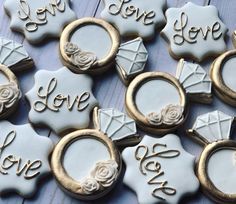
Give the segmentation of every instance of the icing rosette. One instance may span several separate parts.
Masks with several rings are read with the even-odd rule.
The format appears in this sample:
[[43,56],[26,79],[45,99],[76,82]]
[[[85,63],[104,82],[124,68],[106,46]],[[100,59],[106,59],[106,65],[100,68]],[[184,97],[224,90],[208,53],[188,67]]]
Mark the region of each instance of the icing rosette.
[[100,189],[99,183],[96,180],[96,179],[89,177],[91,178],[88,178],[84,179],[81,183],[81,187],[84,194],[92,194]]

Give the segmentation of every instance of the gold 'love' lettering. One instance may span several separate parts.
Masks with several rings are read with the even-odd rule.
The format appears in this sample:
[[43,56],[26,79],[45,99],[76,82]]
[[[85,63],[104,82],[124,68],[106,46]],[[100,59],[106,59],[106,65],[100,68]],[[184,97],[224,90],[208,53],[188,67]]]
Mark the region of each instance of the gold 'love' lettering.
[[[54,92],[57,86],[57,80],[56,78],[52,78],[49,82],[47,86],[46,91],[44,91],[44,87],[39,87],[37,94],[40,99],[41,100],[35,101],[33,106],[34,110],[38,112],[42,112],[46,110],[46,109],[50,110],[54,112],[59,112],[64,103],[66,103],[66,106],[69,111],[72,111],[76,103],[77,105],[77,111],[81,112],[86,109],[89,105],[88,101],[90,97],[90,93],[88,92],[84,92],[79,96],[74,97],[71,101],[71,95],[66,95],[66,96],[60,93],[55,96],[51,97],[51,96]],[[53,100],[49,100],[50,98]]]
[[7,150],[7,146],[8,148],[14,141],[16,137],[16,132],[11,130],[5,138],[3,144],[0,144],[0,174],[4,175],[8,175],[9,174],[8,170],[14,168],[12,167],[16,167],[16,175],[19,176],[23,175],[25,179],[30,179],[34,178],[40,174],[39,170],[42,165],[42,161],[40,160],[33,160],[35,161],[28,160],[24,163],[22,165],[22,158],[14,155],[10,154],[3,158],[2,159],[3,152]]
[[[20,10],[18,10],[18,17],[22,20],[27,22],[25,25],[25,29],[29,32],[33,32],[37,30],[39,26],[47,24],[48,20],[47,14],[51,14],[49,15],[54,16],[56,15],[56,11],[63,12],[65,11],[66,6],[65,2],[62,2],[62,0],[50,0],[50,3],[47,5],[43,7],[39,8],[37,8],[35,12],[33,12],[28,3],[27,0],[20,0]],[[35,15],[33,16],[32,17],[32,12]]]
[[126,19],[129,17],[134,17],[135,21],[139,21],[142,20],[142,23],[145,25],[149,25],[154,23],[153,19],[155,18],[155,13],[153,10],[149,11],[141,11],[140,8],[136,7],[133,5],[126,5],[132,0],[119,0],[119,2],[118,4],[114,3],[115,4],[110,4],[108,8],[108,12],[112,15],[121,15],[122,18]]
[[147,182],[150,185],[157,185],[158,187],[153,190],[152,195],[154,197],[164,201],[166,200],[164,197],[160,196],[160,192],[161,192],[166,195],[171,196],[176,194],[176,189],[172,187],[168,186],[168,181],[163,181],[157,180],[161,177],[160,176],[164,175],[164,171],[161,168],[161,164],[153,158],[159,157],[160,158],[174,158],[179,156],[180,152],[177,150],[170,150],[156,151],[157,147],[162,147],[166,148],[167,146],[164,144],[159,144],[157,143],[153,145],[151,154],[149,154],[149,150],[147,146],[142,145],[138,146],[135,152],[135,157],[139,162],[139,167],[140,171],[143,175],[147,175],[148,172],[153,172],[157,174]]
[[213,40],[218,40],[223,34],[222,32],[218,32],[221,30],[221,24],[218,22],[213,23],[211,26],[207,26],[206,28],[198,27],[193,27],[187,28],[189,22],[188,21],[188,16],[186,13],[182,12],[180,15],[180,18],[175,21],[173,29],[178,33],[173,36],[173,40],[175,44],[180,45],[184,44],[185,42],[191,44],[197,43],[197,38],[199,35],[201,36],[203,40],[207,40],[209,35],[211,36]]

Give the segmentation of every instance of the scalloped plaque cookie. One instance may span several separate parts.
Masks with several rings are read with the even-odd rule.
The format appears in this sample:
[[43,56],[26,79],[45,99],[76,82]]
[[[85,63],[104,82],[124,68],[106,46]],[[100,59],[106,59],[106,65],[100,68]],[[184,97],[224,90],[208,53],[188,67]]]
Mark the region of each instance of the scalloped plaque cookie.
[[41,70],[36,73],[35,78],[35,84],[33,88],[26,94],[27,98],[30,102],[31,108],[29,115],[29,119],[33,124],[40,125],[45,125],[49,127],[57,133],[62,133],[67,130],[72,129],[80,129],[88,127],[90,120],[90,113],[97,104],[97,101],[94,97],[92,91],[92,80],[89,76],[85,75],[81,75],[75,74],[65,67],[63,67],[56,71]]
[[159,27],[163,25],[165,21],[165,19],[163,11],[166,5],[166,0],[145,0],[147,1],[139,0],[104,0],[105,7],[101,14],[102,18],[107,21],[115,25],[115,26],[119,31],[122,36],[133,35],[139,36],[145,39],[154,37],[156,27]]
[[53,148],[53,144],[49,138],[38,135],[32,128],[30,124],[20,125],[14,125],[7,121],[0,121],[0,130],[1,128],[0,139],[0,193],[2,194],[10,192],[15,192],[19,194],[24,197],[29,197],[33,195],[37,189],[38,185],[37,184],[38,180],[50,172],[50,168],[48,160],[49,155]]
[[146,203],[150,204],[161,203],[178,203],[181,198],[186,194],[190,194],[194,193],[198,190],[199,184],[194,172],[194,157],[185,151],[182,146],[179,138],[176,135],[170,134],[162,138],[158,139],[148,136],[144,136],[143,140],[136,146],[125,149],[122,154],[123,159],[126,165],[126,170],[124,178],[124,183],[134,191],[137,195],[139,203],[143,204]]
[[34,0],[4,0],[4,7],[7,13],[11,17],[11,21],[10,26],[12,30],[23,33],[27,40],[31,43],[39,43],[43,40],[48,37],[59,37],[65,25],[72,21],[76,19],[75,13],[71,10],[70,5],[70,0],[42,0],[38,1]]
[[226,50],[226,45],[224,40],[227,30],[226,26],[221,20],[218,15],[218,11],[216,7],[212,6],[199,6],[189,2],[181,8],[169,8],[166,12],[167,23],[165,27],[162,31],[164,38],[168,41],[170,48],[169,50],[171,55],[175,58],[189,57],[197,61],[201,61],[210,56],[215,56],[220,54]]

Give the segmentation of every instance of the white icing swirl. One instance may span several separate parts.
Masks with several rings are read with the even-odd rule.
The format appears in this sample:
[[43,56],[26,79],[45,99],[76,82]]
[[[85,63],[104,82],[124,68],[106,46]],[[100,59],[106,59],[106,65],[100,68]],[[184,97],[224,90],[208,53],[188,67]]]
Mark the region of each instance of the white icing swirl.
[[7,109],[11,108],[19,98],[20,96],[20,91],[15,83],[12,82],[6,85],[1,85],[0,88],[0,114],[4,112]]
[[159,113],[160,114],[153,112],[149,114],[148,113],[147,118],[148,122],[153,125],[161,125],[162,123],[162,115],[163,114]]
[[81,183],[81,188],[83,193],[88,195],[91,194],[92,194],[100,189],[100,187],[99,183],[96,181],[97,180],[91,177],[88,178],[84,179]]
[[91,176],[103,187],[108,187],[112,185],[117,178],[118,176],[118,164],[113,160],[106,160],[108,161],[99,162],[96,164],[95,169],[91,172]]
[[78,52],[79,52],[79,49],[77,45],[70,42],[67,42],[64,47],[65,53],[69,56],[73,55]]

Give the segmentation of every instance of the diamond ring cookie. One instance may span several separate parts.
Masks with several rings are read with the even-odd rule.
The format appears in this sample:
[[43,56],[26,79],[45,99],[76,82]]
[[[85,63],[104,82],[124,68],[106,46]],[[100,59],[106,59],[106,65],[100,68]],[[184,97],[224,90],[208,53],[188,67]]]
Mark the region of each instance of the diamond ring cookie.
[[50,168],[48,160],[49,155],[53,148],[53,144],[49,138],[38,135],[32,128],[30,124],[18,125],[14,125],[7,121],[0,121],[0,130],[1,128],[0,137],[0,193],[1,195],[6,193],[13,192],[17,193],[24,197],[28,197],[32,196],[36,191],[38,187],[38,181],[50,172]]
[[7,39],[2,37],[0,37],[0,64],[2,64],[6,66],[12,70],[13,71],[20,71],[31,68],[32,67],[34,63],[32,59],[31,59],[29,55],[24,48],[23,45],[16,42],[12,40]]
[[49,37],[59,37],[65,25],[76,19],[75,13],[71,10],[70,5],[70,0],[42,0],[38,1],[32,0],[4,0],[4,7],[6,12],[11,18],[10,28],[15,31],[22,33],[29,42],[33,44],[41,42]]
[[166,0],[145,0],[147,1],[139,0],[104,0],[105,8],[101,13],[101,17],[112,24],[118,29],[122,36],[133,36],[133,35],[142,37],[144,39],[149,39],[154,37],[155,31],[157,27],[161,27],[165,23],[164,10],[166,6]]
[[185,151],[182,146],[179,137],[173,134],[169,134],[159,139],[148,136],[144,136],[143,140],[136,146],[127,148],[122,152],[122,157],[126,165],[126,170],[124,178],[124,183],[129,187],[137,194],[139,203],[142,204],[146,203],[150,204],[163,203],[179,203],[180,199],[185,195],[195,193],[199,187],[199,183],[195,175],[194,170],[195,161],[194,157]]
[[19,101],[21,97],[21,92],[19,86],[18,81],[16,77],[11,71],[9,68],[4,65],[1,65],[0,63],[0,119],[6,118],[7,117],[15,111]]
[[228,29],[227,29],[225,25],[220,19],[218,15],[218,11],[216,7],[212,6],[199,6],[189,2],[181,8],[169,8],[166,12],[167,23],[165,27],[161,32],[169,44],[169,49],[170,53],[173,57],[177,59],[181,58],[188,57],[197,61],[201,61],[208,57],[216,56],[222,53],[226,50],[226,45],[224,39]]
[[94,97],[92,91],[92,80],[89,76],[85,75],[78,75],[73,73],[65,67],[63,67],[56,71],[39,70],[35,75],[35,85],[26,95],[31,107],[29,114],[29,119],[33,124],[38,125],[45,125],[47,126],[58,134],[62,134],[66,131],[73,129],[80,129],[85,128],[89,126],[90,118],[90,113],[97,104],[97,101]]
[[53,173],[60,187],[74,197],[84,200],[93,200],[101,197],[108,193],[115,185],[120,175],[122,167],[122,162],[117,146],[125,143],[121,141],[129,140],[127,142],[135,141],[136,127],[135,122],[123,113],[120,112],[114,109],[99,109],[95,108],[94,113],[94,120],[96,129],[89,129],[79,130],[71,133],[62,138],[56,146],[52,155],[51,164]]
[[183,60],[180,60],[177,69],[176,79],[175,77],[163,72],[147,72],[136,77],[130,84],[126,93],[126,109],[128,113],[136,122],[139,127],[144,130],[156,134],[164,134],[174,130],[184,123],[188,113],[188,105],[189,99],[196,102],[205,103],[209,103],[212,101],[211,88],[211,81],[204,69],[200,65],[187,62]]
[[203,190],[209,197],[218,203],[236,203],[236,185],[235,179],[236,175],[235,171],[236,145],[236,141],[230,140],[231,128],[235,118],[225,114],[219,111],[215,111],[209,113],[198,116],[194,124],[192,129],[188,130],[188,135],[204,146],[204,148],[199,159],[197,167],[197,174]]
[[[217,58],[215,60],[212,64],[210,71],[210,75],[212,80],[214,89],[219,98],[225,102],[233,106],[236,106],[236,88],[235,75],[236,51],[235,49],[226,52],[221,55]],[[235,40],[236,33],[234,33],[233,36],[233,41],[235,45],[236,39]]]

